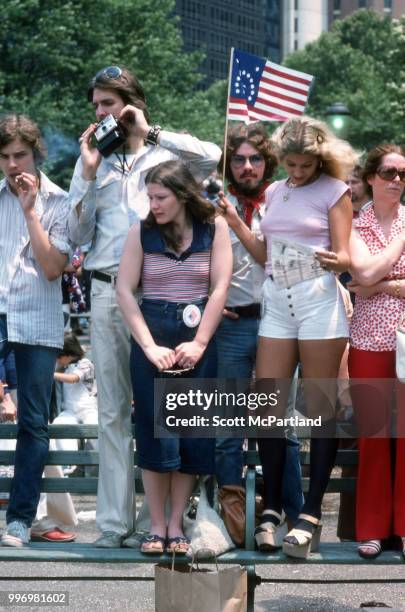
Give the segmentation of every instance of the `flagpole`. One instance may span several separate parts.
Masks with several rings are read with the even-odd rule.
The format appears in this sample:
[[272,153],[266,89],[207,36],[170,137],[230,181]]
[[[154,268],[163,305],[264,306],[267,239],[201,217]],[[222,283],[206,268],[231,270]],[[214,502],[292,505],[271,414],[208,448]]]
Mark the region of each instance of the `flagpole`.
[[223,154],[222,180],[225,189],[225,179],[226,157],[227,147],[228,129],[228,125],[229,103],[231,87],[232,73],[233,62],[234,48],[235,47],[231,47],[230,59],[228,79],[227,107],[226,108],[226,119],[224,139]]

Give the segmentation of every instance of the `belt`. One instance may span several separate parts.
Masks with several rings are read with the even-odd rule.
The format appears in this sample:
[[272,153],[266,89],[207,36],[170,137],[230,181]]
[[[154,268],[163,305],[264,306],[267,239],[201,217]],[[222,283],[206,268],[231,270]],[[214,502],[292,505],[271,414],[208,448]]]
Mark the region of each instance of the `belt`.
[[116,281],[116,277],[117,276],[108,274],[95,270],[91,272],[91,277],[97,279],[97,280],[112,284],[114,288],[115,287]]
[[260,318],[260,303],[252,303],[252,304],[241,306],[232,306],[234,307],[227,306],[225,307],[227,311],[233,312],[241,317],[252,318]]

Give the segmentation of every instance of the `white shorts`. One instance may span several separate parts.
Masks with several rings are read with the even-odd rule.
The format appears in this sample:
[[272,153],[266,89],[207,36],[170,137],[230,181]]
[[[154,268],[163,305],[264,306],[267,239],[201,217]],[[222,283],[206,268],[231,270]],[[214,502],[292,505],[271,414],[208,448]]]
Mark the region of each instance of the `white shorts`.
[[298,283],[289,288],[278,289],[270,277],[265,280],[263,288],[263,314],[259,329],[259,336],[275,338],[297,338],[301,340],[329,339],[349,336],[349,327],[343,299],[335,274],[325,274],[316,278]]

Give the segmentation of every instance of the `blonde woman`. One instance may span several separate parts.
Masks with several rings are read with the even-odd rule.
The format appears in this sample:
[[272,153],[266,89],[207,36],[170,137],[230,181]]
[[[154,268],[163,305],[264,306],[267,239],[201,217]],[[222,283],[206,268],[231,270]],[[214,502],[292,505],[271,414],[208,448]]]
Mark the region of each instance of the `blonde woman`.
[[[266,212],[260,226],[265,241],[259,241],[238,216],[229,201],[223,195],[221,206],[229,224],[252,255],[265,266],[266,278],[263,288],[264,312],[259,331],[256,376],[262,387],[270,384],[269,379],[277,379],[284,397],[288,394],[288,385],[282,383],[283,379],[291,379],[298,364],[302,365],[302,375],[306,382],[306,394],[309,416],[320,415],[325,408],[325,394],[319,391],[317,380],[336,379],[348,336],[348,326],[344,304],[336,275],[349,267],[349,240],[352,217],[351,199],[344,179],[358,158],[349,144],[336,138],[324,124],[309,117],[300,117],[289,121],[277,129],[272,138],[275,152],[288,175],[287,179],[273,183],[266,192]],[[316,432],[311,444],[310,488],[296,526],[286,535],[287,529],[281,518],[281,487],[286,455],[286,439],[283,431],[267,431],[268,437],[258,439],[264,481],[264,510],[261,522],[256,531],[256,541],[260,550],[272,551],[282,546],[285,553],[295,557],[307,557],[311,548],[315,549],[320,533],[321,505],[335,459],[337,447],[334,413],[335,385],[329,384],[326,391],[329,401],[329,411],[322,416],[322,427]],[[300,278],[290,274],[291,251],[299,243],[296,258],[309,265]],[[279,416],[283,415],[284,401],[281,397],[277,410]]]

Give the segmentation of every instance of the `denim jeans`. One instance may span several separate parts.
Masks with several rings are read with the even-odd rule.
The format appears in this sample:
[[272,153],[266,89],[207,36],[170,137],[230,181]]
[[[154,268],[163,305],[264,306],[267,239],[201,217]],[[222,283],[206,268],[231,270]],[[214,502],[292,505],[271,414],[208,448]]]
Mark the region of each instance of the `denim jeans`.
[[[259,319],[249,317],[234,319],[224,316],[216,332],[216,337],[218,352],[218,378],[251,379],[256,359]],[[293,431],[289,432],[287,442],[287,455],[283,483],[282,502],[283,508],[289,519],[293,520],[297,518],[303,504],[303,496],[301,482],[300,445]],[[216,443],[216,475],[219,486],[228,485],[242,485],[243,456],[242,451],[243,439],[235,438],[217,438]],[[292,409],[295,399],[295,388],[290,395],[289,404]]]
[[[133,340],[132,345],[130,364],[135,404],[135,433],[139,467],[161,473],[178,470],[188,474],[212,474],[214,470],[214,456],[215,440],[207,438],[154,438],[154,379],[169,376],[159,372],[147,358],[137,343]],[[157,345],[174,348],[181,343],[193,340],[199,327],[189,328],[183,323],[182,314],[185,305],[161,300],[145,300],[141,304],[142,314]],[[217,356],[215,340],[211,339],[202,357],[193,370],[183,376],[187,378],[215,378],[217,367]]]
[[48,417],[56,358],[59,349],[50,347],[7,342],[7,324],[6,315],[0,315],[0,357],[5,357],[10,350],[14,350],[17,374],[18,396],[18,424],[14,474],[6,518],[7,524],[15,520],[21,521],[30,527],[36,514],[40,493],[42,474],[47,460],[49,444],[48,425]]

